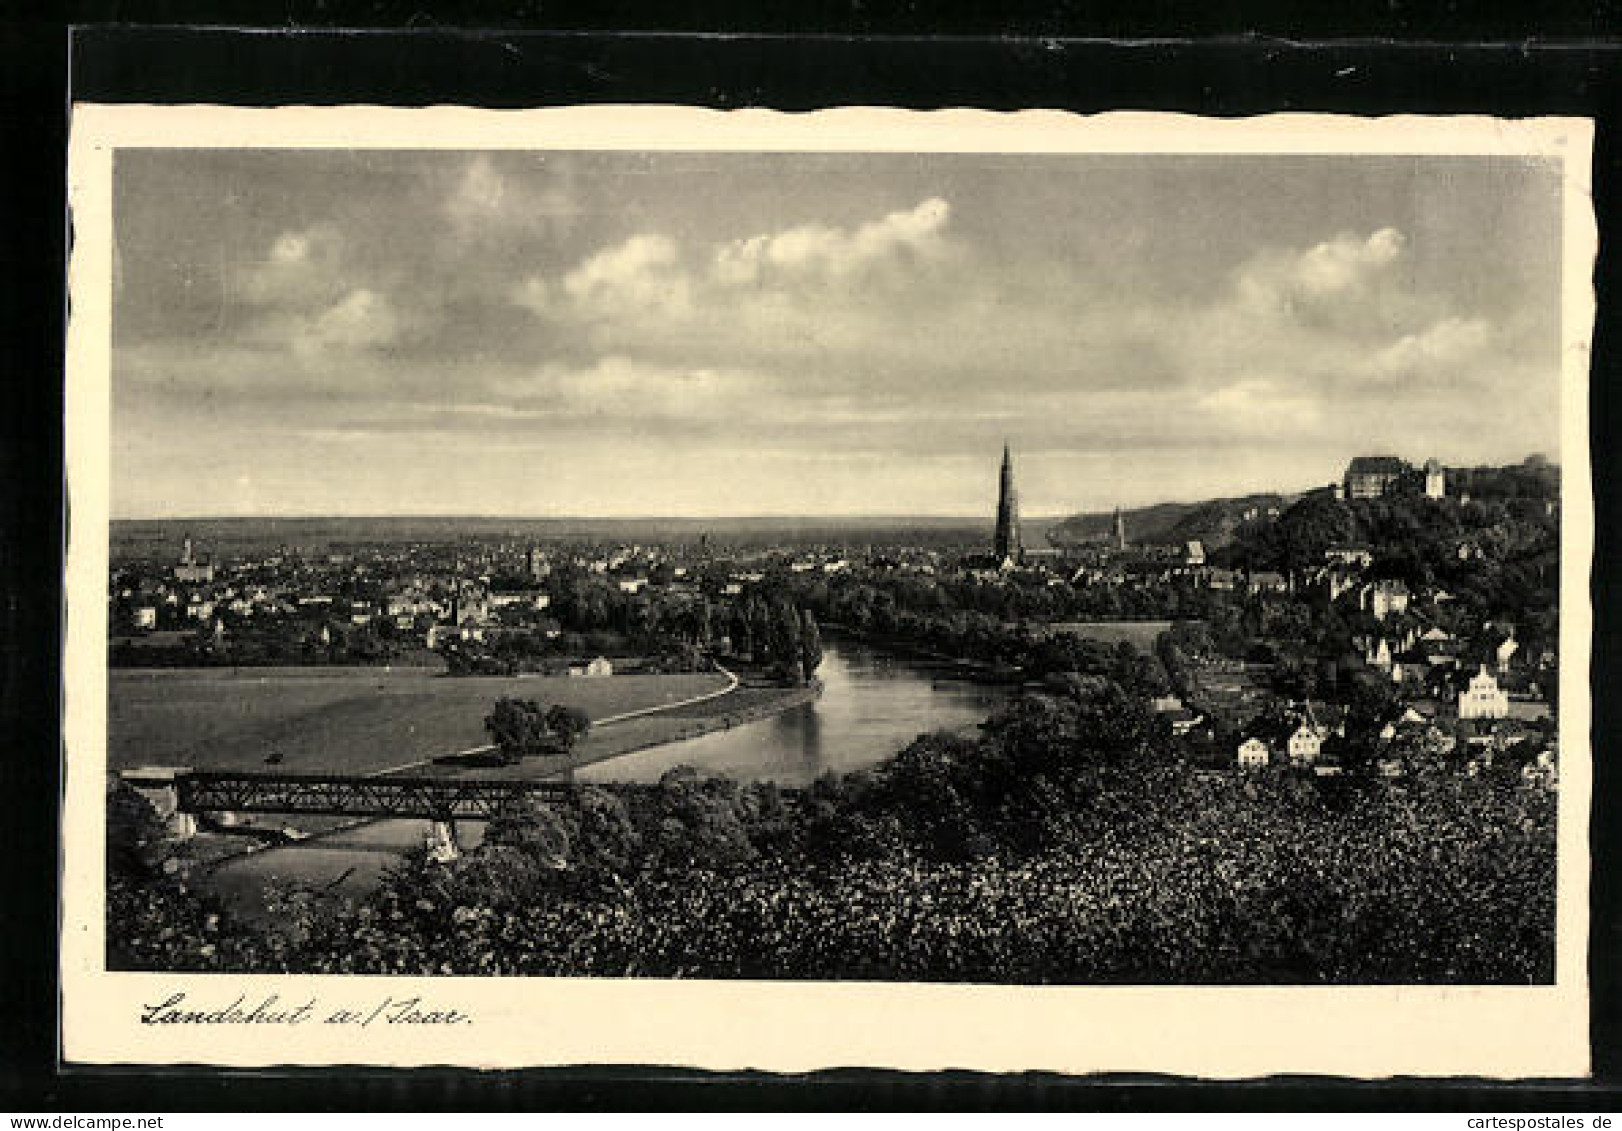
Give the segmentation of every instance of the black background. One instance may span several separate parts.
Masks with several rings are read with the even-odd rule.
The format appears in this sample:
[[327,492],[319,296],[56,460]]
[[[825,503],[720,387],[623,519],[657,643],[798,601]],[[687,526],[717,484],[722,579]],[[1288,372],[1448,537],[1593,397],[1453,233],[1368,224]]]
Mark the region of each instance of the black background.
[[[601,1108],[745,1109],[1028,1108],[1611,1110],[1622,1093],[1622,910],[1614,751],[1622,710],[1613,694],[1619,645],[1614,578],[1622,504],[1615,447],[1622,356],[1617,195],[1622,176],[1622,54],[1614,48],[1622,2],[1544,3],[1530,14],[1491,4],[1281,4],[1244,10],[1222,3],[959,5],[780,4],[781,11],[696,2],[669,13],[624,3],[578,8],[529,0],[496,5],[321,1],[275,5],[93,3],[0,23],[5,173],[0,185],[0,605],[0,1053],[0,1112]],[[1594,188],[1601,233],[1591,402],[1596,526],[1591,958],[1595,1081],[1504,1085],[1481,1081],[1397,1081],[1375,1084],[1304,1078],[1219,1086],[1169,1079],[834,1072],[811,1077],[717,1076],[649,1068],[518,1073],[325,1071],[81,1070],[56,1065],[56,935],[62,513],[61,384],[65,299],[65,164],[70,70],[73,98],[85,101],[524,106],[636,101],[796,110],[855,103],[910,107],[1144,109],[1233,116],[1276,111],[1593,116],[1596,120]]]

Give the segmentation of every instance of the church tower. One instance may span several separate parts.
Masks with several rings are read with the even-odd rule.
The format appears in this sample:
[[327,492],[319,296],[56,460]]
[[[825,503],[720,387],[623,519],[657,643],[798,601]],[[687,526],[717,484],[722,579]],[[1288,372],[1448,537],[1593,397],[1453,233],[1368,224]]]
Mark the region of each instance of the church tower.
[[999,498],[994,547],[995,556],[1000,561],[1012,558],[1016,563],[1022,560],[1023,552],[1019,529],[1018,504],[1010,448],[1005,442],[1000,478]]
[[1113,519],[1113,533],[1117,551],[1125,551],[1128,545],[1123,515],[1119,508],[1115,508]]

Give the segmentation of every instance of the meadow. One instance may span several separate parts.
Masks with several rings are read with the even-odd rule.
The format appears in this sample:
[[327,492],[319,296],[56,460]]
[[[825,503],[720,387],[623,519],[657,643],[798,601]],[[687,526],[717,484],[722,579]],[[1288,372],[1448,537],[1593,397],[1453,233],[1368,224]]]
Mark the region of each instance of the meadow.
[[1146,653],[1152,653],[1158,636],[1172,627],[1173,622],[1166,620],[1123,621],[1110,621],[1054,623],[1047,626],[1051,631],[1071,635],[1109,645],[1115,645],[1125,640]]
[[267,770],[267,757],[281,755],[275,767],[283,771],[372,773],[487,744],[483,720],[496,699],[505,695],[581,708],[594,720],[722,690],[728,680],[716,673],[616,676],[597,679],[534,676],[450,678],[429,669],[282,668],[274,669],[113,670],[109,673],[108,766],[112,771],[141,765],[172,765],[231,770]]

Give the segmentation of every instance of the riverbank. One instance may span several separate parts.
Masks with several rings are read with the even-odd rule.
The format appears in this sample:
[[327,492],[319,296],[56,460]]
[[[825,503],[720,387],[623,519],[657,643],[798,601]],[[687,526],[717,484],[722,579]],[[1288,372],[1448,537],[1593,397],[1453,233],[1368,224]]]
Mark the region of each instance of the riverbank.
[[[724,671],[732,683],[726,690],[666,706],[648,708],[606,719],[569,752],[529,757],[514,765],[491,765],[482,758],[489,746],[453,753],[393,771],[408,776],[510,780],[546,780],[568,778],[573,771],[646,750],[737,727],[813,702],[822,694],[823,684],[815,679],[804,687],[780,687],[745,683]],[[373,818],[305,818],[287,820],[268,815],[251,815],[234,825],[220,826],[197,837],[192,855],[206,858],[206,867],[229,865],[247,856],[258,856],[278,848],[321,847],[331,838],[370,825],[392,823]]]
[[741,682],[725,694],[674,707],[663,708],[595,727],[571,752],[527,758],[516,766],[494,767],[454,775],[484,778],[542,780],[567,776],[570,772],[627,755],[738,727],[817,701],[824,689],[821,680],[814,679],[802,687],[776,687]]
[[939,664],[956,677],[994,685],[1019,683],[1024,681],[1024,674],[1018,669],[999,667],[987,662],[954,655],[914,642],[869,632],[841,622],[829,622],[824,628],[825,633],[847,637],[877,650],[908,660],[925,660]]

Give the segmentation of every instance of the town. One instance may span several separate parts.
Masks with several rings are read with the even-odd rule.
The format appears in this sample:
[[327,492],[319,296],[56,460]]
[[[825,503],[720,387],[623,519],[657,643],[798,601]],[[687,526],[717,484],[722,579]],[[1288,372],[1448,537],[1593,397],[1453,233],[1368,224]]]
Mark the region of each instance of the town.
[[[895,648],[951,660],[972,678],[1060,691],[1086,666],[1083,652],[1124,648],[1142,660],[1142,688],[1183,756],[1202,769],[1254,773],[1278,767],[1317,775],[1508,771],[1547,789],[1556,781],[1559,469],[1538,457],[1504,468],[1449,468],[1384,456],[1355,457],[1335,481],[1307,492],[1077,517],[1046,525],[1045,545],[1027,544],[1020,519],[1012,453],[1005,448],[992,546],[972,523],[918,527],[829,523],[769,531],[688,529],[674,536],[647,530],[633,543],[594,533],[491,531],[436,540],[429,531],[342,537],[300,546],[252,532],[227,552],[181,531],[178,555],[170,537],[116,539],[110,608],[110,662],[116,667],[331,665],[444,665],[451,674],[604,676],[710,670],[715,656],[750,655],[768,609],[786,600],[826,626]],[[803,683],[810,672],[777,671],[776,680]]]

